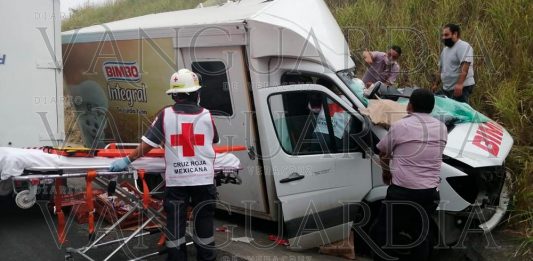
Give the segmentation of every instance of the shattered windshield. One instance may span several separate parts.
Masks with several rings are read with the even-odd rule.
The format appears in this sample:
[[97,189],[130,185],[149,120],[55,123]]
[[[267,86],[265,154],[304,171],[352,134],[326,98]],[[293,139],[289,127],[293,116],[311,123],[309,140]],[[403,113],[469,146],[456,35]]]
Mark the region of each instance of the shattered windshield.
[[[490,119],[474,109],[466,103],[462,103],[446,97],[435,96],[435,105],[431,115],[448,125],[471,122],[479,123],[488,122]],[[365,85],[361,79],[356,78],[354,70],[346,70],[337,73],[340,79],[348,86],[350,90],[361,102],[365,107],[369,107],[369,100],[365,94]],[[382,87],[386,92],[379,92],[380,100],[391,100],[403,105],[406,106],[409,100],[409,97],[413,90],[420,87],[408,87],[400,88],[385,86],[386,90]],[[380,102],[376,100],[373,104]]]
[[364,92],[364,85],[363,81],[357,78],[356,78],[355,74],[353,70],[347,70],[339,72],[338,71],[338,75],[342,81],[346,84],[354,95],[362,102],[364,106],[368,106],[368,99],[365,97]]

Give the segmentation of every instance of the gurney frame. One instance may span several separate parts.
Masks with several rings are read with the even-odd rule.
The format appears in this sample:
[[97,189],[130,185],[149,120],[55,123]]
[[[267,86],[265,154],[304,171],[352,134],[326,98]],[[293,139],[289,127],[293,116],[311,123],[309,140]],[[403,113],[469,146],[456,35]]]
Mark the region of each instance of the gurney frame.
[[[111,172],[107,171],[108,166],[77,166],[75,167],[41,167],[25,169],[26,175],[12,177],[13,189],[16,194],[17,205],[21,204],[25,206],[32,205],[36,202],[37,188],[41,180],[52,179],[58,188],[63,180],[70,178],[86,178],[87,185],[92,192],[92,182],[105,189],[111,181],[116,181],[118,177],[132,178],[137,192],[143,194],[141,198],[129,192],[120,186],[116,186],[115,191],[116,196],[131,207],[129,211],[119,218],[100,235],[96,237],[93,224],[89,224],[89,244],[79,248],[66,248],[65,260],[73,260],[75,253],[87,260],[96,260],[89,256],[88,251],[104,246],[119,244],[103,261],[109,260],[133,239],[152,234],[161,233],[166,226],[166,218],[162,213],[163,209],[153,209],[148,202],[150,195],[156,194],[164,185],[164,180],[150,191],[145,191],[147,187],[144,179],[145,171],[133,169],[120,172]],[[104,238],[112,232],[137,210],[147,218],[135,231],[128,236],[104,242]],[[238,175],[239,169],[215,169],[215,181],[217,186],[224,184],[241,184],[241,180]],[[164,247],[162,250],[131,259],[129,260],[139,260],[167,253]],[[29,186],[28,190],[17,192],[15,184],[16,181],[28,182]],[[61,202],[55,199],[54,213],[59,217],[63,215],[61,208]],[[66,235],[58,223],[58,238],[60,243],[64,242]],[[158,225],[157,229],[146,231],[145,228],[152,223]],[[94,218],[94,208],[91,204],[89,215]],[[150,173],[164,173],[164,170],[150,170]],[[139,177],[144,189],[139,189],[137,181]],[[193,244],[192,240],[187,245]]]

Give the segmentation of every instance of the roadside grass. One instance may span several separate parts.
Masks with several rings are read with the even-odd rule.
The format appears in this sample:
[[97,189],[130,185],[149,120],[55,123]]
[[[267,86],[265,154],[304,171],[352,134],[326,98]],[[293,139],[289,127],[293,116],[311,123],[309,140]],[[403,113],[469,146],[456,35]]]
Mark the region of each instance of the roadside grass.
[[[512,175],[512,206],[508,224],[523,234],[523,243],[516,252],[516,256],[532,254],[533,242],[533,188],[531,176],[533,172],[533,65],[533,2],[529,0],[407,0],[398,1],[378,0],[326,0],[333,14],[344,31],[356,61],[359,75],[364,72],[366,66],[362,63],[361,53],[364,49],[385,51],[392,44],[400,45],[404,51],[401,60],[402,73],[399,78],[399,85],[429,88],[434,77],[441,48],[440,35],[442,26],[449,22],[459,24],[462,29],[462,38],[473,46],[476,55],[474,62],[476,85],[471,101],[473,107],[502,124],[512,135],[515,143],[506,164]],[[195,0],[180,1],[164,0],[123,0],[109,3],[99,7],[85,7],[75,10],[70,18],[63,21],[63,31],[146,14],[170,11],[195,7],[203,1]],[[217,0],[209,0],[208,5],[221,3]]]
[[473,46],[476,55],[474,62],[476,85],[471,101],[473,107],[499,122],[510,132],[514,139],[514,145],[506,164],[511,174],[513,188],[510,215],[508,224],[521,233],[523,240],[515,255],[531,255],[533,246],[533,181],[531,177],[533,173],[533,107],[533,67],[530,61],[533,56],[533,14],[533,5],[532,1],[516,0],[473,0],[469,1],[457,0],[405,0],[401,1],[369,0],[348,1],[344,0],[327,0],[330,7],[341,27],[347,28],[347,37],[354,56],[360,58],[357,65],[360,76],[364,71],[366,66],[362,63],[361,53],[364,49],[385,51],[392,44],[400,45],[404,51],[401,60],[402,73],[399,79],[399,86],[417,86],[429,88],[437,68],[438,58],[442,47],[439,36],[443,25],[450,23],[460,24],[462,31],[462,38]]
[[197,0],[152,0],[148,1],[144,0],[136,0],[108,1],[98,6],[94,7],[87,5],[80,7],[82,8],[73,9],[70,17],[62,21],[62,31],[65,31],[103,23],[118,20],[144,15],[155,13],[165,12],[193,8],[203,1]]

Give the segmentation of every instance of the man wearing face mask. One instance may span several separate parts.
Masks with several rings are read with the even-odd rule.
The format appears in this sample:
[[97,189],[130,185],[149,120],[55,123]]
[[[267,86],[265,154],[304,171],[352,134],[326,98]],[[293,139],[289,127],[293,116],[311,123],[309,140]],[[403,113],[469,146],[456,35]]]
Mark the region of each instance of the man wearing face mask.
[[369,65],[363,77],[363,81],[367,87],[374,83],[378,81],[388,85],[393,85],[400,71],[400,67],[397,61],[401,55],[402,51],[400,47],[394,44],[387,52],[369,51],[367,50],[363,52],[364,62]]
[[[436,80],[433,85],[432,90],[438,95],[443,95],[461,102],[467,103],[475,85],[473,66],[473,49],[470,44],[460,39],[460,26],[453,24],[448,24],[443,27],[442,36],[442,41],[445,46],[441,53],[439,63],[439,73],[436,74]],[[442,82],[442,89],[437,91],[439,83]]]

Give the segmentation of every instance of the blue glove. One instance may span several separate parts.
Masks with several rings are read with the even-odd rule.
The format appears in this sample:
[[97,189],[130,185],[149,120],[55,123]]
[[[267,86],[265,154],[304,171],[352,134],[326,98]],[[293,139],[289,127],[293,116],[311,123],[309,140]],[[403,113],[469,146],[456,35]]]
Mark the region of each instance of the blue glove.
[[114,172],[119,172],[125,170],[131,162],[129,158],[129,157],[126,156],[126,157],[113,161],[110,167],[109,166],[109,171]]

